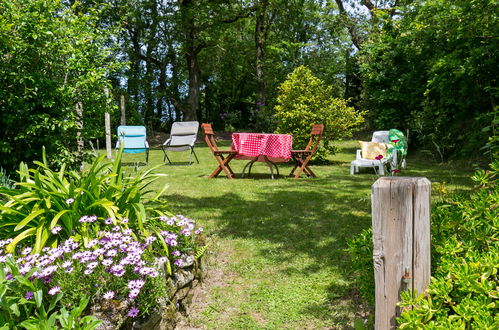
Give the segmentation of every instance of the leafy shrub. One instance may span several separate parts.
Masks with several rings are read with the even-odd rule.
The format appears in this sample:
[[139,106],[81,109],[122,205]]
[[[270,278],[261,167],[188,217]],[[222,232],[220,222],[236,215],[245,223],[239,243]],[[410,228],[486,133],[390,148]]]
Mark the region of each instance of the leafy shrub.
[[[64,164],[59,171],[51,170],[45,157],[42,162],[34,162],[39,167],[29,170],[25,164],[20,165],[20,180],[14,183],[17,189],[0,188],[0,195],[7,200],[0,208],[0,220],[3,224],[0,230],[0,237],[14,239],[6,249],[11,253],[20,242],[33,244],[35,252],[40,252],[44,246],[56,246],[60,240],[76,235],[75,238],[87,241],[89,236],[96,235],[100,229],[101,220],[109,218],[115,224],[123,218],[129,219],[129,225],[140,230],[145,235],[149,235],[143,227],[148,209],[143,203],[143,196],[151,191],[147,190],[149,183],[162,174],[153,174],[151,169],[138,176],[126,176],[121,165],[121,150],[113,163],[108,162],[103,155],[99,157],[82,172],[71,170],[67,171]],[[50,234],[57,231],[57,235]],[[153,199],[159,196],[160,192]]]
[[459,196],[433,209],[432,220],[432,232],[433,262],[436,266],[428,290],[428,297],[407,292],[403,293],[401,306],[416,306],[411,309],[407,308],[398,320],[402,329],[429,327],[495,329],[499,328],[499,297],[498,288],[499,246],[498,242],[499,226],[499,193],[497,175],[499,162],[495,161],[489,171],[479,170],[471,177],[478,185],[478,190],[468,196]]
[[379,20],[369,39],[363,44],[360,56],[364,100],[376,128],[383,129],[391,127],[411,128],[411,143],[422,145],[445,158],[456,156],[467,158],[478,154],[488,135],[480,130],[494,119],[490,116],[498,96],[496,68],[498,61],[496,24],[499,12],[497,2],[488,0],[467,1],[463,0],[432,0],[428,1],[406,1],[396,10],[403,14],[394,16],[388,12],[378,11],[376,16]]
[[356,277],[356,281],[360,294],[367,302],[370,306],[374,306],[375,299],[374,290],[374,275],[373,258],[372,229],[370,228],[362,231],[359,236],[352,239],[347,242],[348,246],[347,250],[350,255],[352,268]]
[[278,120],[276,133],[292,134],[294,148],[299,149],[305,147],[309,139],[312,125],[322,123],[325,127],[322,143],[316,151],[315,159],[325,159],[329,153],[335,153],[335,148],[332,144],[333,140],[338,140],[351,136],[353,128],[363,121],[363,113],[357,112],[354,108],[347,105],[347,100],[332,97],[333,93],[331,86],[327,86],[323,81],[315,77],[307,67],[301,65],[288,75],[287,80],[280,85],[279,90],[278,103],[275,107],[277,120]]
[[74,154],[78,119],[75,113],[75,103],[81,101],[84,108],[84,129],[82,133],[85,139],[103,135],[102,126],[103,112],[112,110],[106,100],[103,89],[109,86],[108,75],[118,71],[121,64],[111,55],[116,28],[110,24],[106,24],[106,29],[99,28],[99,16],[105,5],[101,4],[87,7],[83,16],[80,2],[53,0],[13,0],[0,3],[0,94],[0,128],[0,165],[10,171],[16,168],[21,161],[29,162],[40,158],[41,147],[45,146],[51,156],[49,162],[60,165],[65,161],[69,164],[74,160]]
[[[88,296],[83,296],[76,306],[69,311],[64,307],[59,306],[63,293],[53,289],[49,290],[42,280],[33,275],[40,270],[33,267],[28,272],[24,266],[19,266],[14,259],[3,256],[4,262],[0,262],[0,327],[3,329],[14,329],[18,328],[33,329],[57,329],[61,327],[68,329],[94,329],[102,323],[93,316],[88,316],[80,317],[89,302]],[[3,241],[0,244],[2,246],[7,242]]]
[[[489,171],[479,170],[471,177],[477,184],[477,190],[470,194],[454,197],[436,205],[432,209],[431,235],[432,239],[432,278],[426,296],[417,293],[403,292],[401,306],[405,309],[398,321],[401,329],[438,328],[466,328],[495,329],[499,327],[499,295],[497,289],[498,282],[499,250],[498,238],[499,230],[498,216],[499,194],[497,175],[499,161],[492,163]],[[374,304],[374,288],[372,256],[372,230],[365,230],[361,235],[348,243],[352,261],[352,266],[356,275],[361,295],[372,305]]]
[[[21,282],[25,287],[19,288],[16,298],[23,302],[22,298],[28,291],[36,294],[49,293],[48,299],[52,293],[61,292],[50,300],[50,309],[55,311],[50,324],[57,320],[59,308],[62,316],[70,313],[63,313],[67,308],[84,310],[90,297],[93,305],[105,306],[111,304],[124,306],[122,319],[150,314],[157,309],[161,299],[165,299],[169,288],[166,279],[171,273],[171,267],[182,267],[185,262],[193,262],[203,248],[199,249],[199,238],[203,228],[196,229],[193,221],[182,216],[170,217],[163,216],[158,221],[162,224],[155,227],[159,232],[159,236],[153,235],[145,237],[129,228],[125,219],[118,226],[107,220],[102,224],[103,230],[86,243],[76,241],[72,238],[65,240],[57,248],[44,247],[40,253],[35,253],[30,246],[21,250],[20,256],[9,262],[10,254],[4,254],[3,248],[0,252],[0,268],[5,263],[15,265],[16,269],[10,271],[16,279],[18,274],[25,277]],[[0,247],[8,246],[12,239],[0,241]],[[29,310],[25,316],[30,317],[37,313]]]

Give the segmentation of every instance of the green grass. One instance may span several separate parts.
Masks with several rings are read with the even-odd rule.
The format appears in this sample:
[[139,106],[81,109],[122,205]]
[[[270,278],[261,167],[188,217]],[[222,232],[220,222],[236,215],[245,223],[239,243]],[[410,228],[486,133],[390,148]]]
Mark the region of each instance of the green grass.
[[[184,215],[204,226],[209,244],[209,272],[214,275],[210,278],[206,301],[189,320],[191,326],[212,329],[293,329],[352,328],[355,319],[362,317],[349,266],[349,257],[345,251],[346,241],[371,226],[370,209],[371,186],[377,178],[372,169],[361,169],[361,173],[353,176],[349,175],[349,163],[355,156],[356,143],[352,141],[338,143],[341,149],[339,153],[331,157],[329,165],[312,166],[319,178],[314,179],[302,178],[296,180],[282,176],[271,181],[269,169],[263,164],[254,165],[251,178],[238,178],[246,161],[233,160],[231,164],[238,177],[230,181],[223,175],[215,179],[207,178],[216,166],[216,161],[203,142],[196,149],[200,163],[189,166],[161,166],[158,171],[168,175],[154,182],[158,190],[168,185],[164,198],[175,213]],[[418,155],[408,158],[408,168],[400,174],[408,176],[425,176],[433,182],[444,182],[449,191],[467,190],[471,185],[469,178],[472,170],[456,165],[440,165]],[[149,165],[162,164],[164,155],[158,150],[152,150]],[[188,152],[171,153],[171,159],[175,162],[187,161]],[[280,174],[288,175],[292,164],[280,164]],[[127,160],[143,159],[143,155],[124,155]]]

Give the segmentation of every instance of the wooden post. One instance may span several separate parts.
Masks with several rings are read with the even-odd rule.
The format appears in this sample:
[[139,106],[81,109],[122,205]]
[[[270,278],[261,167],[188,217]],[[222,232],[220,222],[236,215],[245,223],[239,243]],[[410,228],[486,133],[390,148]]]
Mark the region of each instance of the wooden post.
[[396,319],[400,314],[400,308],[396,306],[400,299],[400,292],[408,289],[415,290],[420,294],[426,290],[430,280],[430,205],[431,183],[427,178],[397,177],[382,177],[375,182],[372,187],[373,256],[375,283],[375,329],[394,329],[396,325]]
[[112,155],[111,136],[111,132],[110,115],[107,111],[105,114],[105,125],[106,145],[106,154],[108,159],[112,159]]
[[[105,115],[105,134],[106,152],[106,156],[108,159],[112,159],[112,155],[111,136],[111,130],[110,115],[106,110]],[[104,91],[106,98],[106,105],[109,106],[109,89],[105,88]]]
[[126,120],[125,103],[125,96],[121,94],[120,101],[121,118],[120,123],[122,125],[126,125]]

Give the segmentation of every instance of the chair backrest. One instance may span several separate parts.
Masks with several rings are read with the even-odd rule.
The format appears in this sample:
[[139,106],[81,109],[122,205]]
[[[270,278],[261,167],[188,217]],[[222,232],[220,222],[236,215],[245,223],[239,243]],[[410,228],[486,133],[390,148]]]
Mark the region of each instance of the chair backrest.
[[319,143],[322,137],[324,129],[324,125],[322,124],[314,124],[311,131],[310,135],[311,135],[308,143],[305,149],[306,150],[311,150],[313,154],[318,146]]
[[147,137],[146,130],[145,126],[119,126],[117,130],[118,141],[118,145],[123,144],[124,146],[124,152],[131,153],[137,153],[146,151],[148,148],[146,137]]
[[179,146],[186,145],[193,146],[196,140],[199,127],[199,122],[195,121],[187,121],[185,122],[174,122],[172,126],[170,134],[170,138],[168,141],[168,145],[175,146]]
[[212,153],[219,150],[216,143],[214,136],[213,130],[211,124],[205,123],[204,122],[201,126],[205,137],[205,141]]
[[375,142],[388,144],[389,142],[389,131],[376,131],[372,133],[372,138],[371,142]]

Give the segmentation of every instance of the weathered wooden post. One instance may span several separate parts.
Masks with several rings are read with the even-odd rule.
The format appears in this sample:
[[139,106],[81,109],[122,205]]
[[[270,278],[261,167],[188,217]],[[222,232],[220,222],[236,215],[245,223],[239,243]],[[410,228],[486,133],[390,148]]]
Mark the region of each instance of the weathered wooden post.
[[121,95],[120,100],[120,107],[121,113],[120,124],[122,125],[126,125],[126,119],[125,102],[125,96],[123,95]]
[[[106,110],[105,115],[105,131],[106,151],[106,155],[108,159],[112,159],[112,155],[111,136],[111,127],[110,114]],[[106,104],[109,105],[109,90],[105,87],[104,91],[106,98]]]
[[396,306],[400,299],[400,292],[408,289],[415,290],[420,294],[426,290],[430,280],[430,206],[431,184],[427,178],[403,177],[382,177],[375,182],[372,187],[373,256],[375,281],[375,329],[392,329],[396,327],[396,319],[400,314],[400,308]]

